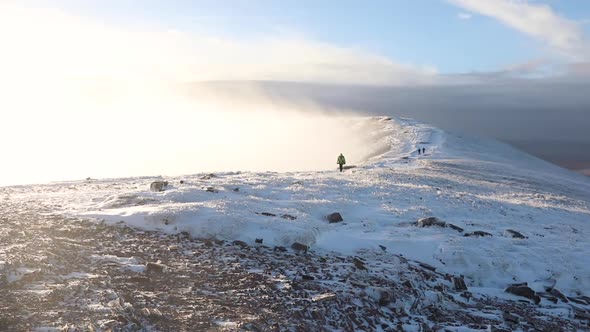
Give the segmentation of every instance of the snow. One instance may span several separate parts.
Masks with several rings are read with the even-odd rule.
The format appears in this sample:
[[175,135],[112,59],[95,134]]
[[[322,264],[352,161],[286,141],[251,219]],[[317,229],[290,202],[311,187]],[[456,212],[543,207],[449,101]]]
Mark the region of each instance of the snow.
[[[54,191],[40,185],[38,196],[21,197],[12,193],[11,199],[39,200],[48,212],[93,218],[115,224],[121,221],[130,226],[173,233],[185,231],[196,237],[213,237],[229,240],[241,240],[253,245],[256,238],[263,238],[264,245],[289,247],[294,241],[306,244],[314,251],[353,254],[362,249],[381,251],[380,245],[385,246],[387,251],[429,264],[441,271],[464,276],[471,292],[502,297],[512,296],[503,292],[508,283],[529,282],[535,287],[536,280],[555,279],[557,288],[568,295],[587,294],[590,287],[590,241],[590,178],[562,169],[495,141],[457,136],[409,119],[359,118],[359,126],[373,126],[366,155],[349,157],[365,161],[342,173],[336,171],[294,172],[224,172],[208,178],[205,174],[160,178],[152,177],[65,182],[51,185]],[[419,218],[432,216],[465,229],[463,234],[447,227],[418,228],[414,224]],[[101,260],[110,260],[137,272],[142,272],[141,264],[132,258],[96,257]],[[171,184],[164,192],[149,192],[150,182],[163,179]],[[341,213],[345,221],[331,224],[324,217],[334,212]],[[491,233],[492,237],[464,237],[464,233],[477,230]],[[527,239],[516,239],[505,236],[508,228],[522,233]],[[426,149],[425,155],[417,155],[417,147]],[[293,220],[280,217],[286,214],[297,217]],[[206,191],[210,186],[218,192]],[[276,216],[264,216],[263,211]]]

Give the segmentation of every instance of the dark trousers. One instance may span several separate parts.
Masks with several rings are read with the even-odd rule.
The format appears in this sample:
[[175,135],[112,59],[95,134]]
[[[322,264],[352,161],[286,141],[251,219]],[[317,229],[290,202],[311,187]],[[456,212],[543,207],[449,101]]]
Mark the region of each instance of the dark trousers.
[[339,164],[340,173],[341,172],[343,171],[343,164]]

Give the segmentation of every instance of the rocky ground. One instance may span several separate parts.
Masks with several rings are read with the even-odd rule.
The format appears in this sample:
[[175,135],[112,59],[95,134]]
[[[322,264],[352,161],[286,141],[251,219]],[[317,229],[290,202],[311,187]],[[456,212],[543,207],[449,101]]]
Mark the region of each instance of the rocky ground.
[[460,277],[442,273],[431,267],[382,250],[360,252],[355,257],[278,247],[267,247],[262,243],[252,244],[192,238],[187,233],[171,234],[133,229],[122,224],[114,225],[45,213],[33,202],[26,203],[4,199],[0,220],[0,331],[207,331],[230,330],[265,331],[455,331],[459,330],[508,331],[565,331],[588,330],[588,303],[583,297],[567,303],[557,298],[555,303],[537,305],[523,297],[506,300],[471,294]]

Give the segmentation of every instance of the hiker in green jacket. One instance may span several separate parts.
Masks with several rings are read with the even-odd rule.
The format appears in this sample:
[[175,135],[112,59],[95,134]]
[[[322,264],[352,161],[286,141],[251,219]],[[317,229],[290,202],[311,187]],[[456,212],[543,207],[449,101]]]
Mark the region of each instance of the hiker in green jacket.
[[337,163],[339,166],[340,172],[344,171],[343,170],[343,165],[347,163],[346,162],[345,158],[342,153],[338,156]]

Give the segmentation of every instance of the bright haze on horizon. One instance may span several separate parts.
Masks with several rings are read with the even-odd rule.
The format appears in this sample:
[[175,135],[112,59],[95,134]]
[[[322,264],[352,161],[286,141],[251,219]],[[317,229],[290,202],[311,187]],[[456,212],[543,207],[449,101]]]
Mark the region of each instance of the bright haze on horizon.
[[[9,0],[0,2],[0,92],[1,153],[4,157],[0,177],[0,185],[105,177],[162,175],[231,170],[282,171],[334,169],[336,156],[342,151],[353,162],[362,162],[371,128],[354,128],[349,115],[403,115],[429,122],[448,130],[485,135],[507,141],[537,155],[573,169],[590,169],[590,106],[590,24],[590,1],[497,1],[475,0],[337,2],[291,1],[165,1],[98,0],[80,1]],[[236,95],[225,85],[210,82],[230,82],[241,87]]]

